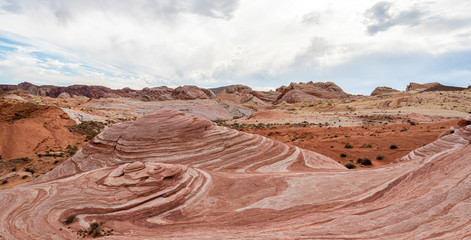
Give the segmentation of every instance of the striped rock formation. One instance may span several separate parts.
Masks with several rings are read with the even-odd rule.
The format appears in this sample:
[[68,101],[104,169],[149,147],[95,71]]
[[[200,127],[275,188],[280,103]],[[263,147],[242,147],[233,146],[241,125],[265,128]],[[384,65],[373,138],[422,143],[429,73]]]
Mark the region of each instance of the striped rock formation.
[[[54,170],[33,182],[0,192],[0,201],[3,207],[0,216],[0,236],[6,239],[73,239],[81,229],[85,229],[95,222],[102,222],[105,230],[115,230],[105,239],[368,239],[459,239],[469,237],[471,230],[471,164],[471,118],[465,119],[456,127],[435,142],[416,150],[404,157],[400,163],[369,170],[348,170],[327,157],[255,135],[243,133],[214,125],[208,121],[185,115],[175,110],[162,109],[135,121],[116,125],[99,135],[74,156]],[[68,226],[62,222],[71,216],[75,216]]]

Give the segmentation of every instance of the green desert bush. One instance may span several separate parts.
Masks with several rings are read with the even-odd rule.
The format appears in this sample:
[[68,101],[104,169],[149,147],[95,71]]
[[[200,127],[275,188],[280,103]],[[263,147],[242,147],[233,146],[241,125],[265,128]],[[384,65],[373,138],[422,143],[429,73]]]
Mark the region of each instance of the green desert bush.
[[353,146],[352,145],[347,143],[348,144],[345,144],[344,148],[349,149],[353,148]]

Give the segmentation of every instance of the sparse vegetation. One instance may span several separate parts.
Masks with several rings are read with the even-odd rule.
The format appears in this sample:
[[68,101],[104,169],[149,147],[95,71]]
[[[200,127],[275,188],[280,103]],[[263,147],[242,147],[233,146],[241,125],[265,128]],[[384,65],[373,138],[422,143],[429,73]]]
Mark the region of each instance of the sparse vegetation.
[[42,157],[61,157],[65,154],[61,152],[55,153],[57,152],[48,151],[47,150],[45,154],[37,154],[37,156],[41,158]]
[[370,144],[366,144],[366,143],[362,145],[362,148],[372,148],[372,145]]
[[[1,120],[9,123],[13,123],[15,121],[23,119],[29,118],[30,116],[51,108],[50,106],[40,105],[35,104],[31,103],[19,103],[21,104],[16,104],[17,107],[11,111],[6,114],[2,114],[1,119]],[[7,107],[12,106],[9,104],[5,104],[2,106]]]
[[372,163],[370,159],[366,158],[358,158],[357,161],[357,163],[367,166],[365,165],[372,165]]
[[306,121],[305,121],[298,123],[291,123],[287,122],[283,124],[273,123],[264,123],[250,124],[244,123],[240,124],[236,122],[231,124],[229,122],[228,124],[226,120],[216,120],[212,121],[215,123],[219,126],[227,127],[233,129],[239,130],[254,129],[274,129],[278,128],[275,126],[282,126],[282,125],[286,126],[303,127],[307,127],[317,125],[314,123],[310,123]]
[[254,110],[256,113],[258,110],[258,108],[257,107],[253,105],[246,104],[241,106]]
[[411,126],[415,126],[416,124],[416,122],[412,121],[409,119],[407,121]]
[[354,161],[350,161],[344,165],[345,167],[349,169],[353,169],[357,167],[356,166],[353,162]]
[[65,219],[63,223],[66,225],[68,225],[71,224],[74,220],[75,222],[76,216],[76,215],[71,215],[67,217],[66,220]]
[[342,154],[341,152],[340,157],[345,158],[347,157],[347,154],[343,153]]
[[78,148],[75,144],[74,146],[68,145],[66,149],[67,149],[67,153],[66,151],[67,156],[72,156],[77,152]]
[[392,144],[392,146],[391,144],[389,148],[392,149],[398,149],[397,145]]
[[105,230],[103,227],[103,222],[98,223],[94,222],[92,223],[91,223],[88,229],[82,229],[77,231],[77,235],[81,236],[84,238],[87,236],[93,237],[94,238],[104,236],[108,236],[113,235],[113,231],[115,230],[111,229],[106,231]]
[[378,160],[383,160],[384,158],[384,156],[382,155],[377,155],[376,158]]
[[1,185],[4,185],[8,183],[8,179],[7,181],[6,179],[2,181]]
[[347,143],[348,144],[345,144],[344,148],[349,149],[353,148],[353,146],[352,145]]
[[24,169],[26,170],[24,171],[29,172],[30,172],[33,176],[35,172],[35,170],[28,167]]
[[67,126],[70,132],[77,133],[77,134],[86,135],[85,140],[86,141],[88,141],[92,139],[102,131],[105,125],[104,123],[95,121],[85,121],[81,123],[80,124],[71,126]]

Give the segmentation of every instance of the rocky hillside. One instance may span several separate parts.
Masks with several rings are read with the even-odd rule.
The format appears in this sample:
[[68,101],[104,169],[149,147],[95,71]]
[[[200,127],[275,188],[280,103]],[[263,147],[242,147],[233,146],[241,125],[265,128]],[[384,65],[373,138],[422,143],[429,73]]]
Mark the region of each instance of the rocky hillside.
[[207,89],[200,88],[195,86],[182,86],[175,89],[165,87],[145,88],[141,90],[134,90],[130,88],[114,89],[102,86],[76,85],[65,87],[46,85],[39,86],[26,82],[15,85],[0,85],[0,88],[6,91],[19,89],[31,94],[41,96],[46,96],[54,98],[60,97],[65,98],[73,96],[83,96],[94,99],[98,99],[108,97],[129,97],[147,101],[183,100],[208,99],[215,97],[214,93]]
[[289,103],[308,102],[317,100],[322,99],[345,99],[350,96],[342,90],[339,86],[332,82],[325,82],[327,83],[319,82],[316,83],[310,82],[307,83],[292,83],[288,86],[283,86],[277,89],[276,91],[281,93],[275,101],[276,104],[283,103]]
[[388,94],[400,92],[400,91],[397,90],[389,87],[378,87],[369,95],[372,96],[376,96]]

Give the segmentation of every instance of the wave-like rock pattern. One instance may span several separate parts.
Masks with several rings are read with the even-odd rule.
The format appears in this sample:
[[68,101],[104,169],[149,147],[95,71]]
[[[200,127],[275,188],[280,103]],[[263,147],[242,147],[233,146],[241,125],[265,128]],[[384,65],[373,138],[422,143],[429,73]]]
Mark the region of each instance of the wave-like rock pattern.
[[210,121],[186,115],[176,110],[162,109],[134,121],[115,125],[95,138],[74,156],[41,180],[51,179],[108,166],[117,165],[138,160],[143,161],[158,162],[187,165],[206,170],[237,172],[287,172],[293,170],[322,169],[344,169],[344,167],[333,160],[321,155],[257,135],[248,134],[224,127],[219,127]]
[[44,239],[58,237],[57,239],[71,239],[76,237],[72,231],[60,231],[61,224],[57,221],[65,221],[68,216],[75,215],[78,220],[76,224],[79,227],[87,228],[91,222],[108,221],[122,221],[137,226],[149,228],[162,224],[162,218],[175,212],[201,197],[211,182],[211,177],[206,173],[199,170],[180,165],[170,165],[159,163],[145,163],[138,161],[118,166],[91,171],[68,178],[41,184],[37,184],[32,187],[18,187],[10,194],[0,194],[0,201],[9,204],[1,216],[3,232],[9,231],[9,234],[5,234],[6,239]]
[[[465,239],[471,237],[471,163],[471,118],[466,119],[440,139],[405,156],[399,163],[370,170],[348,170],[327,157],[255,135],[246,134],[213,125],[211,122],[188,116],[173,110],[160,110],[136,121],[115,125],[98,136],[74,156],[53,171],[30,183],[0,192],[0,202],[4,205],[0,216],[0,239],[75,239],[77,230],[86,228],[93,222],[104,222],[105,229],[114,229],[114,234],[106,239]],[[62,222],[70,215],[76,215],[76,220],[66,227]]]

